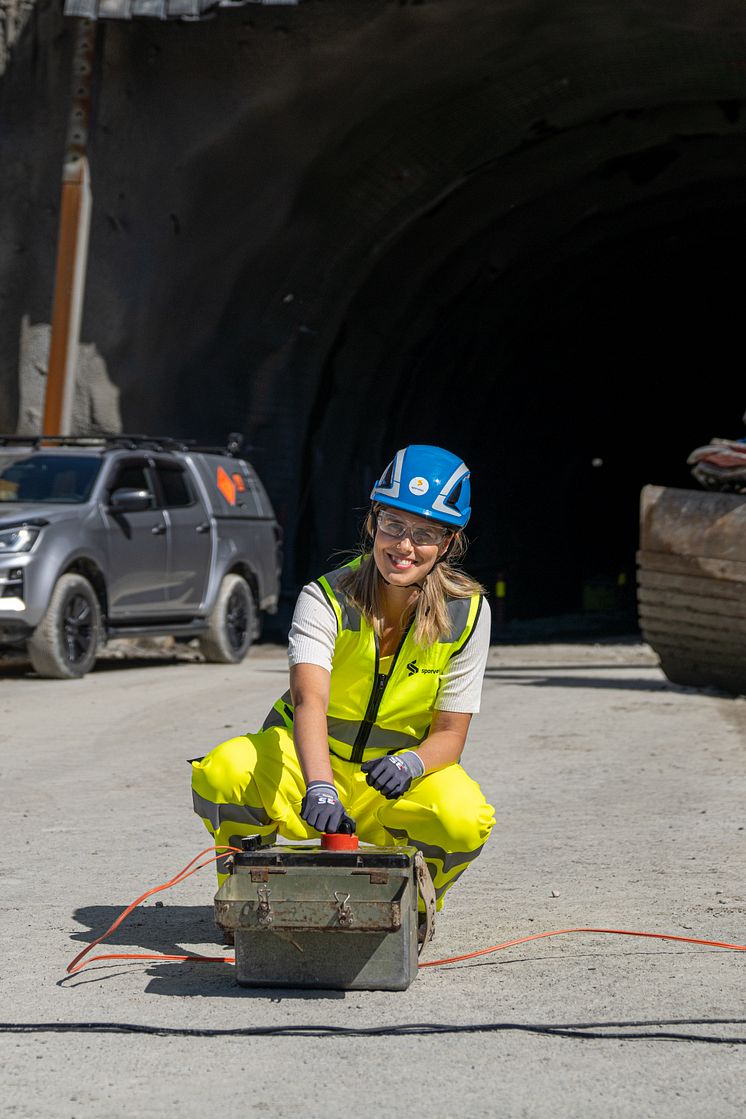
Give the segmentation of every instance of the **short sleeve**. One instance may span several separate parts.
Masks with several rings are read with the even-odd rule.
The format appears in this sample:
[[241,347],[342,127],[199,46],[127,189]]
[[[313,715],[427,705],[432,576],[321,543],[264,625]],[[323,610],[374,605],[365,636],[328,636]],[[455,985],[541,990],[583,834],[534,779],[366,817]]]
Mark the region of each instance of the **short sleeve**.
[[316,664],[331,671],[333,654],[337,635],[337,622],[335,613],[318,583],[312,583],[305,586],[298,597],[289,634],[288,657],[290,667],[303,663]]
[[465,713],[478,713],[480,709],[482,686],[490,644],[491,616],[488,601],[483,597],[480,611],[473,630],[464,647],[452,657],[443,676],[435,705],[435,710]]

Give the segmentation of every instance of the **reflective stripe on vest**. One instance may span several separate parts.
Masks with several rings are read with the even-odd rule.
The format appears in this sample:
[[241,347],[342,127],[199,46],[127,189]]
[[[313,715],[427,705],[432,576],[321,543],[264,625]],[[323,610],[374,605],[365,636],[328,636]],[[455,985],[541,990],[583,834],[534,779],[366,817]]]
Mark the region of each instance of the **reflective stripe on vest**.
[[[338,632],[333,656],[327,717],[327,727],[330,751],[339,757],[357,762],[384,754],[415,748],[428,734],[442,677],[452,656],[463,648],[473,631],[481,606],[481,595],[449,600],[448,608],[452,623],[450,634],[425,649],[415,643],[411,628],[407,631],[394,657],[388,677],[379,674],[378,642],[372,627],[338,586],[340,578],[355,562],[321,577],[318,582],[336,615]],[[263,725],[263,729],[279,725],[292,726],[293,712],[290,693],[286,692],[273,707]]]

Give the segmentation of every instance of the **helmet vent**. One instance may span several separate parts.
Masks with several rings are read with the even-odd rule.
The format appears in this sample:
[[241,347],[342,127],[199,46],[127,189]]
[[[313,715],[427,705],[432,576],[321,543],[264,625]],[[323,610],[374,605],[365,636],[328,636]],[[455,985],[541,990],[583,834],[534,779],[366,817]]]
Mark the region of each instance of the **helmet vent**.
[[447,505],[457,509],[460,508],[458,504],[462,488],[462,482],[460,479],[450,495],[446,498],[445,503]]
[[391,487],[393,480],[394,464],[393,460],[388,466],[385,471],[378,484],[379,487],[383,488],[387,488]]

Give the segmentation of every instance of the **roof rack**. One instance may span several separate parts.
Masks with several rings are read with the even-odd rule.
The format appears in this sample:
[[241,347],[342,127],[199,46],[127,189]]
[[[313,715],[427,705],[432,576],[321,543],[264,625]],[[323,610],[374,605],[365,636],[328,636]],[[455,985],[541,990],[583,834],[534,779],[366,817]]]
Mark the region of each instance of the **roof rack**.
[[227,440],[227,445],[222,447],[203,445],[192,439],[178,439],[171,437],[157,437],[140,434],[115,433],[85,436],[37,435],[0,435],[0,446],[31,446],[35,449],[43,445],[113,448],[129,450],[149,450],[165,452],[174,451],[222,454],[236,457],[241,454],[243,447],[243,436],[239,433],[230,433]]
[[0,438],[0,445],[23,446],[31,445],[35,448],[46,443],[51,443],[57,445],[78,445],[93,446],[104,445],[107,437],[95,436],[55,436],[33,435],[8,435],[2,434]]

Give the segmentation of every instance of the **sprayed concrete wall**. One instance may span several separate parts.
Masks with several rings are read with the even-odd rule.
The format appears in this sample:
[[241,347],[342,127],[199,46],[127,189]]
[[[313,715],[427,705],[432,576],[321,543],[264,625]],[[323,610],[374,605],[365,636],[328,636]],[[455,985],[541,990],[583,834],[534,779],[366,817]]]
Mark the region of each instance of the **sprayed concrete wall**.
[[[728,212],[732,239],[743,231],[746,15],[740,3],[570,1],[564,4],[436,0],[410,4],[373,0],[307,0],[296,8],[246,6],[202,23],[102,23],[91,151],[94,205],[76,413],[77,429],[146,431],[215,440],[242,429],[286,528],[288,593],[351,541],[369,482],[401,440],[442,441],[478,464],[475,562],[486,573],[507,561],[503,542],[521,534],[521,487],[534,486],[533,466],[512,474],[514,429],[554,449],[553,385],[575,380],[578,400],[606,387],[588,302],[613,278],[598,265],[609,245],[640,244],[637,264],[623,263],[632,284],[646,245],[669,244],[655,233],[674,221],[680,240],[693,221],[704,243],[702,216]],[[55,1],[39,0],[15,39],[0,85],[0,429],[38,429],[43,388],[70,69],[71,32]],[[643,360],[652,319],[636,325],[637,306],[620,337],[636,331],[640,383],[612,408],[593,413],[598,423],[629,424],[632,397],[656,374]],[[561,349],[550,360],[536,349],[548,318]],[[657,423],[672,416],[662,399],[650,407]],[[555,450],[573,462],[568,430]],[[702,287],[708,332],[718,334]],[[553,279],[574,261],[573,279]],[[593,338],[580,357],[577,339]],[[741,416],[739,399],[726,412]]]

